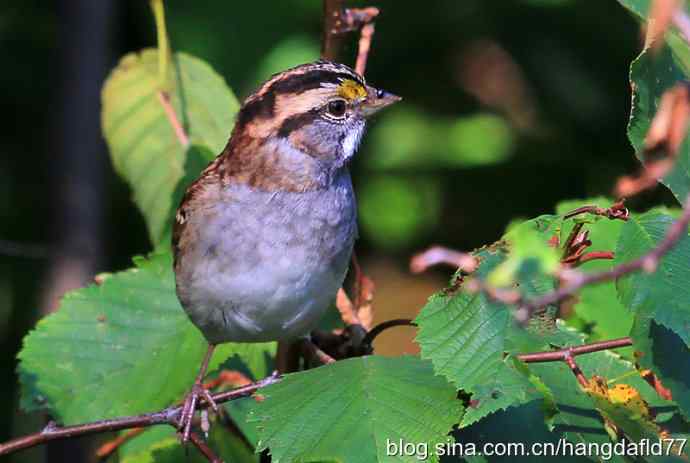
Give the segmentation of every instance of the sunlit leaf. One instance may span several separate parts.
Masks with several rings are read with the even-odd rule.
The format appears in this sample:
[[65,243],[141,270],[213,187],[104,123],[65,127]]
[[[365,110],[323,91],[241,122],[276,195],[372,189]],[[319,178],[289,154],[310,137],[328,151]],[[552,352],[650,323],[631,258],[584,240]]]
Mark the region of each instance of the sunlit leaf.
[[370,356],[339,361],[330,365],[288,376],[277,384],[261,389],[260,393],[267,398],[255,406],[254,416],[260,435],[260,449],[269,448],[273,462],[310,461],[345,461],[349,463],[385,461],[419,461],[415,456],[400,456],[387,451],[387,442],[425,443],[430,446],[446,440],[446,435],[461,418],[462,408],[454,388],[441,378],[434,375],[431,365],[415,357],[388,358],[377,356]]
[[[577,344],[580,339],[562,331],[549,313],[542,319],[535,319],[529,331],[516,326],[512,309],[501,303],[489,300],[484,294],[468,292],[460,285],[432,297],[416,319],[419,329],[416,341],[420,344],[422,357],[431,360],[437,372],[445,376],[460,389],[473,394],[474,405],[462,423],[466,424],[501,409],[543,397],[544,393],[539,382],[535,382],[526,371],[505,359],[505,354],[535,351],[546,349],[553,344]],[[553,289],[553,281],[551,277],[538,272],[538,267],[527,263],[516,273],[521,292],[530,298]],[[481,263],[473,277],[483,280],[507,258],[509,251],[505,241],[482,249],[475,253]],[[545,248],[555,219],[547,216],[526,222],[526,226],[542,232]]]

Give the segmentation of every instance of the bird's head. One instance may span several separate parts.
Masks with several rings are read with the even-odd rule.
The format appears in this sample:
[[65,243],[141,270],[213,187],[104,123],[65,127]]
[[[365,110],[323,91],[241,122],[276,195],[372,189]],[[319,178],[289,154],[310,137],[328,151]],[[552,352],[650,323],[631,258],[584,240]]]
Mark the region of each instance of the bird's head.
[[[309,164],[313,161],[330,169],[336,169],[345,165],[356,152],[365,129],[367,118],[382,109],[400,100],[400,97],[368,85],[364,78],[347,66],[327,61],[318,61],[292,68],[273,76],[245,100],[240,110],[230,145],[235,152],[241,151],[237,158],[247,157],[260,150],[264,157],[268,152],[279,151],[273,157],[281,157],[275,161],[285,167],[287,161]],[[301,159],[303,155],[312,159]],[[299,172],[305,169],[295,169]]]

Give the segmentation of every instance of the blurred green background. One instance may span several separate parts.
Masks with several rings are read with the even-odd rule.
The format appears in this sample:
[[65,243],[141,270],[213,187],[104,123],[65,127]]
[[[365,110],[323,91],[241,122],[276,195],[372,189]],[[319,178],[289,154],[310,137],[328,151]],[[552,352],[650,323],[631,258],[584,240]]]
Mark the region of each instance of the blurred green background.
[[[424,2],[379,0],[348,5],[375,5],[381,9],[366,74],[369,82],[403,96],[404,100],[374,121],[352,168],[360,207],[360,239],[356,248],[365,269],[377,282],[377,319],[414,315],[431,292],[446,282],[447,271],[412,277],[407,270],[409,256],[432,243],[468,250],[496,240],[511,219],[551,212],[559,200],[609,194],[616,176],[636,171],[637,164],[625,133],[630,101],[628,66],[639,50],[641,40],[638,22],[613,0],[435,0]],[[91,280],[96,273],[127,268],[132,255],[149,251],[144,224],[123,182],[114,175],[99,129],[99,92],[105,75],[125,52],[155,45],[155,30],[147,2],[140,0],[70,0],[56,3],[27,0],[0,4],[0,104],[0,378],[0,440],[37,429],[45,418],[18,415],[14,357],[24,335],[41,316],[52,309],[61,292]],[[198,2],[166,1],[169,32],[173,48],[201,56],[224,76],[240,100],[273,72],[319,57],[322,6],[320,0],[230,2],[218,0]],[[20,454],[12,461],[79,461],[70,442]],[[381,336],[381,353],[415,352],[410,329]],[[635,201],[638,207],[671,197],[658,189]],[[353,65],[357,40],[351,35],[342,54],[342,61]]]

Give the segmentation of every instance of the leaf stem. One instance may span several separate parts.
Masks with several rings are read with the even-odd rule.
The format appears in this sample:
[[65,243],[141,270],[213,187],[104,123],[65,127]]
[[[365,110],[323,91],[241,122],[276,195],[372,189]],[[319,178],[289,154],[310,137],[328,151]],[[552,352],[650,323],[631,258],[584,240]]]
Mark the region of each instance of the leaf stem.
[[156,26],[158,50],[158,57],[159,89],[163,91],[167,90],[167,76],[168,64],[170,53],[170,49],[167,32],[165,17],[164,5],[163,0],[150,0],[150,4],[153,12]]

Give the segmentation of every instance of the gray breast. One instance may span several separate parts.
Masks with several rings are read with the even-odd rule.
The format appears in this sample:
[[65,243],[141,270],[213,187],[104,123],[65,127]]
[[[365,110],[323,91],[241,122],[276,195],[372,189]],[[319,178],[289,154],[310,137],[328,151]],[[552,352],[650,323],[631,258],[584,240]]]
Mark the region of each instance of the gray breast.
[[345,170],[327,189],[304,192],[270,192],[254,190],[245,185],[232,185],[219,192],[220,201],[203,214],[192,218],[187,226],[194,226],[198,231],[193,253],[188,253],[182,265],[183,271],[178,273],[178,287],[183,286],[181,300],[192,321],[200,328],[210,342],[241,341],[251,342],[291,338],[306,333],[318,320],[333,299],[345,276],[356,233],[356,206],[349,174]]

